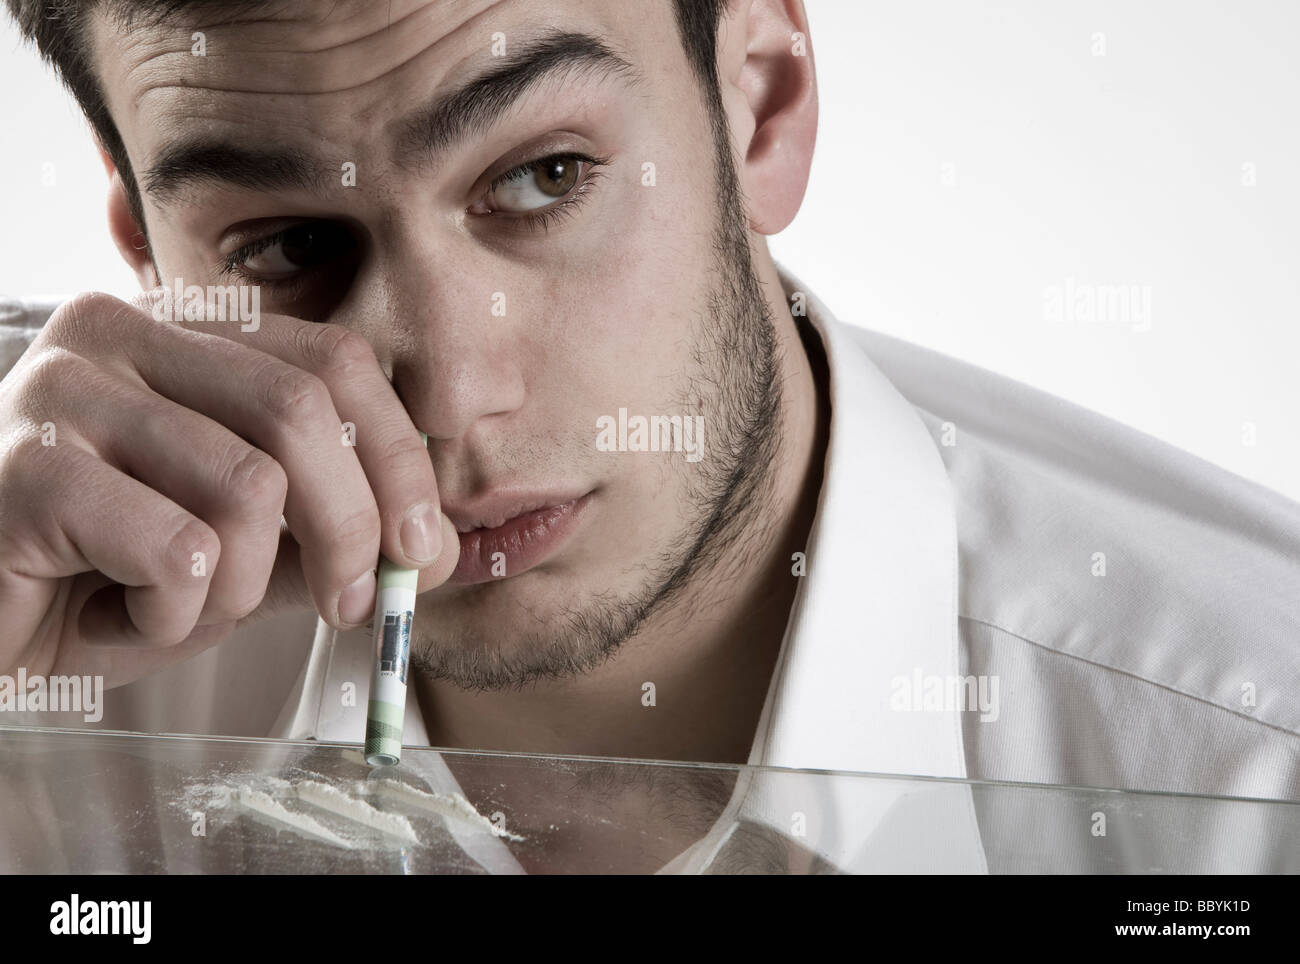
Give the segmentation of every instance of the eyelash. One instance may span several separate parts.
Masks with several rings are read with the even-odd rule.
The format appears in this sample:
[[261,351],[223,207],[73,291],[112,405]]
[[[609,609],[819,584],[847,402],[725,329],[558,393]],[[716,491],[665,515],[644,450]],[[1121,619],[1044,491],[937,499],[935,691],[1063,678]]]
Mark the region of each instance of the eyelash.
[[[508,181],[523,177],[542,164],[558,160],[576,160],[588,165],[582,181],[567,197],[541,211],[518,214],[495,215],[500,219],[522,223],[528,231],[547,233],[557,223],[573,216],[586,200],[595,182],[604,176],[603,168],[608,165],[610,157],[595,158],[582,154],[569,152],[546,155],[519,165],[494,179],[486,189],[489,193]],[[310,268],[284,279],[264,279],[247,270],[243,264],[273,245],[282,241],[299,225],[294,226],[249,243],[225,256],[217,268],[222,275],[269,287],[288,287],[311,273]],[[490,213],[479,217],[493,217]]]
[[251,259],[272,245],[286,238],[290,229],[286,229],[245,245],[225,256],[222,260],[220,267],[222,274],[248,276],[243,267],[243,263]]
[[[582,181],[566,198],[540,211],[511,215],[497,215],[505,219],[523,223],[528,230],[546,232],[555,224],[574,215],[579,207],[586,199],[595,182],[604,176],[603,169],[610,161],[610,157],[598,158],[572,152],[546,155],[524,163],[504,173],[492,181],[488,188],[489,193],[508,181],[519,179],[541,165],[551,161],[564,160],[577,160],[588,166]],[[480,215],[487,218],[493,215]]]

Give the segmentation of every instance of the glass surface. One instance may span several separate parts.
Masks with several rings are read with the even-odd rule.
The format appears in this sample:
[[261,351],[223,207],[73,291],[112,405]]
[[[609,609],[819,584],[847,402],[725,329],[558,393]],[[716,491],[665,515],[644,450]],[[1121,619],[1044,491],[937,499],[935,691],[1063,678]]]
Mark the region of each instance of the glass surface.
[[[1300,872],[1300,803],[815,771],[406,748],[399,768],[368,768],[355,745],[0,727],[0,871],[8,873],[449,873],[660,872],[696,873],[977,872],[1044,873],[1189,873]],[[479,814],[443,816],[424,794],[449,794],[459,787]],[[309,830],[262,811],[287,812]]]

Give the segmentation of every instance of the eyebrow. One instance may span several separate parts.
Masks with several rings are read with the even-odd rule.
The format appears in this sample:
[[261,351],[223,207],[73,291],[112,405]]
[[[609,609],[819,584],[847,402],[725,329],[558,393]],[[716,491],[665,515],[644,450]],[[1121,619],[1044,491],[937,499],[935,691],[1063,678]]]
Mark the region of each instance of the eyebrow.
[[459,141],[488,129],[522,97],[548,79],[580,73],[637,78],[636,70],[593,35],[571,32],[555,32],[526,44],[501,64],[455,91],[441,96],[401,124],[398,140],[398,160],[407,162],[434,152],[447,150]]
[[326,180],[325,173],[313,158],[301,151],[290,148],[263,150],[247,148],[226,142],[203,139],[182,141],[167,148],[143,175],[142,182],[145,190],[161,204],[170,204],[187,189],[205,183],[228,184],[251,190],[277,190],[300,188],[322,191]]
[[[414,164],[489,129],[519,100],[547,80],[577,73],[600,76],[620,76],[635,82],[640,77],[635,68],[594,35],[557,30],[520,46],[514,54],[459,88],[439,96],[398,124],[396,160],[402,165]],[[209,138],[182,140],[165,148],[140,179],[145,191],[161,205],[172,203],[186,190],[204,184],[225,184],[249,190],[305,189],[323,193],[334,185],[337,174],[314,156],[293,148],[256,149]]]

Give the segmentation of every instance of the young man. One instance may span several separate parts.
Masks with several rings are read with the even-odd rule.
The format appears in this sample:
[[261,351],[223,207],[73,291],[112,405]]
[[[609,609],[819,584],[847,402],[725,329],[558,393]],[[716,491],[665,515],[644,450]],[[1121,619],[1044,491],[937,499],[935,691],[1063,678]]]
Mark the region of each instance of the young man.
[[[368,680],[376,555],[421,569],[405,737],[408,743],[1300,798],[1300,506],[1147,438],[986,372],[838,323],[807,289],[775,266],[763,238],[789,224],[803,200],[817,126],[816,84],[805,16],[799,0],[328,3],[9,2],[78,95],[105,150],[114,237],[149,294],[132,306],[99,294],[73,299],[42,324],[0,390],[0,621],[7,627],[0,664],[34,673],[103,673],[109,686],[105,723],[130,728],[360,740]],[[255,323],[175,320],[162,292],[234,284],[261,313]]]

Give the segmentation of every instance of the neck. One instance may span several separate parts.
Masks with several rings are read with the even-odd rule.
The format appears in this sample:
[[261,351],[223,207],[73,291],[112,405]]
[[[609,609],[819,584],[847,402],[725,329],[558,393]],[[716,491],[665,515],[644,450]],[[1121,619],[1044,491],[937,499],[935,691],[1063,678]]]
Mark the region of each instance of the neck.
[[443,681],[413,680],[432,746],[726,763],[747,763],[799,580],[792,572],[792,553],[804,551],[819,492],[829,413],[825,402],[819,339],[813,333],[806,351],[765,244],[755,251],[755,264],[776,323],[783,393],[780,417],[781,453],[770,480],[772,514],[754,524],[748,538],[737,540],[726,557],[703,573],[668,607],[652,616],[597,670],[578,678],[542,682],[521,691],[468,692]]

